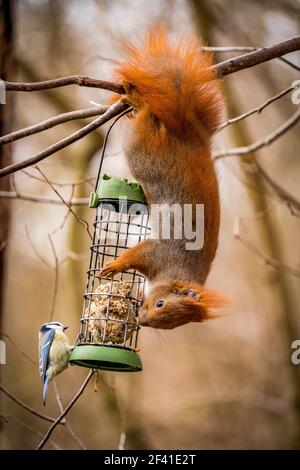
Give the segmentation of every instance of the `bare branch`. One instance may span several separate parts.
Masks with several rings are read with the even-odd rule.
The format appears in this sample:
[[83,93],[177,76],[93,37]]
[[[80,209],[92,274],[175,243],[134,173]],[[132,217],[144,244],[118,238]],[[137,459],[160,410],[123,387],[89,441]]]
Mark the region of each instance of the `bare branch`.
[[[77,444],[79,448],[83,450],[87,450],[86,446],[84,445],[74,431],[68,420],[65,417],[66,427],[69,433]],[[53,383],[57,402],[61,413],[63,413],[64,409],[62,401],[58,387],[56,382],[54,379]]]
[[69,210],[79,223],[84,227],[88,234],[90,238],[91,239],[92,239],[92,235],[91,235],[88,222],[84,220],[74,212],[71,206],[61,195],[56,189],[51,182],[43,172],[36,164],[35,167],[44,178],[52,189],[58,196],[64,204]]
[[235,52],[247,52],[254,51],[260,48],[256,47],[250,46],[204,46],[203,49],[204,51],[209,52],[221,53],[225,53],[230,52],[228,53]]
[[[224,61],[213,66],[212,69],[221,77],[258,64],[268,61],[272,59],[300,49],[300,35],[294,37],[269,47],[258,49],[238,57]],[[49,147],[36,155],[22,162],[13,164],[0,170],[0,177],[3,177],[29,166],[33,165],[82,138],[102,125],[109,120],[127,109],[128,105],[124,103],[121,99],[110,107],[104,114],[83,128]],[[54,88],[71,84],[77,84],[81,86],[92,86],[112,89],[113,87],[115,92],[124,93],[123,87],[119,85],[92,79],[88,77],[76,76],[72,76],[49,81],[26,84],[19,84],[6,82],[7,90],[31,91],[45,89]]]
[[295,64],[289,60],[283,57],[279,57],[279,61],[280,60],[291,67],[292,68],[298,71],[300,71],[300,67]]
[[120,419],[121,429],[119,439],[118,450],[124,450],[125,445],[126,441],[126,429],[127,427],[125,415],[119,396],[116,389],[115,382],[115,376],[111,375],[109,383],[107,383],[107,385],[111,391],[112,395],[113,395],[117,410]]
[[37,91],[56,88],[62,87],[70,85],[76,85],[86,87],[98,88],[108,90],[120,94],[124,94],[125,90],[123,89],[122,85],[114,83],[107,81],[94,79],[86,76],[76,75],[44,81],[31,83],[27,83],[5,82],[6,91],[23,91],[28,92]]
[[67,414],[77,401],[85,389],[94,373],[95,372],[91,369],[86,378],[78,391],[71,401],[69,403],[65,409],[50,427],[42,440],[37,447],[36,450],[41,450],[44,446],[50,437],[52,433],[56,427]]
[[248,146],[235,148],[217,152],[213,152],[213,157],[215,161],[228,156],[241,156],[246,155],[259,150],[264,147],[271,145],[275,141],[290,129],[300,120],[300,107],[286,122],[275,130],[275,131],[261,139]]
[[[57,227],[52,230],[51,235],[54,235],[57,231],[62,230],[66,223],[70,214],[70,209],[68,208],[61,223]],[[70,202],[72,199],[74,194],[75,188],[75,186],[72,186],[71,191],[70,197],[68,199],[68,203],[70,206]]]
[[[24,409],[28,411],[32,414],[46,421],[51,422],[54,424],[56,420],[55,419],[37,411],[32,408],[24,403],[9,392],[1,385],[0,386],[0,391],[1,391],[8,397],[13,401],[18,404]],[[60,420],[58,424],[65,425],[65,422]]]
[[58,288],[59,272],[59,261],[57,256],[56,251],[52,238],[50,234],[48,234],[48,238],[50,243],[54,258],[54,273],[55,273],[54,277],[54,281],[52,297],[50,311],[49,318],[49,322],[53,321],[53,317],[55,309]]
[[261,48],[235,58],[226,60],[213,66],[213,68],[219,77],[222,77],[236,72],[265,62],[289,53],[300,49],[300,36],[296,36],[271,46]]
[[253,162],[255,169],[266,183],[270,186],[279,199],[283,201],[286,205],[287,204],[290,209],[293,209],[300,213],[300,201],[298,200],[283,188],[275,182],[274,181],[263,169],[258,163],[256,159],[254,157]]
[[[60,199],[56,199],[45,196],[40,196],[32,194],[15,192],[16,191],[0,191],[0,198],[9,199],[15,199],[27,201],[31,202],[40,203],[60,205],[65,205]],[[74,198],[67,202],[72,206],[87,206],[89,202],[89,198]]]
[[4,168],[0,170],[0,178],[8,175],[25,168],[36,164],[51,155],[79,140],[90,133],[97,129],[111,119],[127,109],[128,105],[119,100],[111,106],[109,108],[104,114],[84,127],[78,131],[61,140],[50,146],[41,152],[32,157],[21,162],[15,163]]
[[[4,415],[6,416],[2,418],[6,418],[9,420],[9,419],[15,422],[26,429],[41,437],[43,437],[43,434],[39,431],[28,425],[22,421],[18,418],[14,416],[10,415]],[[53,440],[49,440],[49,443],[57,450],[62,450]],[[7,421],[5,422],[9,423],[9,421]]]
[[[202,49],[208,52],[221,53],[242,52],[246,52],[255,51],[261,48],[256,47],[248,46],[224,46],[226,47],[220,46],[222,47],[214,46],[206,46]],[[295,64],[289,60],[283,57],[278,57],[278,61],[279,60],[283,62],[287,65],[296,70],[300,71],[300,67],[299,67]]]
[[234,228],[233,233],[234,237],[238,240],[252,253],[258,257],[263,260],[264,264],[271,266],[279,270],[300,278],[300,271],[289,266],[289,265],[282,263],[275,259],[267,256],[256,246],[250,241],[240,233],[240,219],[236,217],[234,224]]
[[25,230],[26,236],[28,240],[30,245],[37,257],[42,263],[48,267],[48,268],[53,269],[53,268],[44,257],[42,257],[36,248],[32,240],[27,226],[25,226]]
[[18,351],[18,352],[30,362],[34,365],[37,366],[37,362],[30,358],[19,346],[10,336],[2,331],[1,332],[1,336],[2,336],[12,344]]
[[105,105],[101,106],[96,106],[89,108],[64,113],[48,119],[43,121],[39,123],[10,133],[0,138],[0,145],[6,144],[26,137],[46,130],[54,127],[60,124],[74,120],[79,119],[84,119],[86,118],[104,114],[108,110],[108,106]]
[[5,250],[6,247],[8,242],[6,241],[8,240],[3,240],[0,244],[0,253]]
[[264,103],[260,106],[255,108],[245,113],[234,118],[232,118],[223,123],[218,130],[219,131],[220,131],[228,126],[228,125],[233,124],[242,120],[256,113],[260,113],[268,106],[272,103],[284,96],[290,92],[297,88],[296,84],[287,88],[282,91],[269,99]]
[[[296,36],[271,46],[258,49],[245,47],[241,48],[236,47],[232,48],[205,48],[207,50],[213,50],[217,52],[225,52],[247,50],[252,51],[247,54],[221,62],[213,67],[219,76],[224,76],[259,64],[300,49],[300,36]],[[109,90],[119,94],[124,94],[125,91],[122,85],[106,81],[94,79],[86,76],[75,75],[46,81],[31,83],[25,83],[5,82],[6,91],[24,91],[28,92],[56,88],[75,84],[79,86],[98,88]]]
[[[61,182],[51,181],[54,187],[55,186],[61,187],[74,186],[83,185],[81,184],[87,183],[91,185],[93,188],[93,184],[96,179],[96,177],[88,177],[90,178],[85,178],[78,181],[72,182]],[[32,174],[25,170],[22,170],[22,174],[23,173],[30,178],[34,179],[45,184],[47,184],[47,183],[44,179]]]
[[77,253],[70,251],[68,251],[63,259],[62,259],[60,264],[62,264],[68,260],[69,259],[71,259],[75,261],[81,261],[88,258],[88,254],[86,252],[82,253]]

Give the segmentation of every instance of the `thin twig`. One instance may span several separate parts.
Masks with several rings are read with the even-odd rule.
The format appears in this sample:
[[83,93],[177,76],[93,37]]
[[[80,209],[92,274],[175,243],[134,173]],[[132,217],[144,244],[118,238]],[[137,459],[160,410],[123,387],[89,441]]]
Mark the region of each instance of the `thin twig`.
[[240,219],[236,217],[234,224],[234,228],[233,233],[234,237],[238,240],[252,253],[258,257],[263,260],[264,264],[271,266],[281,271],[285,272],[298,278],[300,278],[300,271],[291,267],[290,266],[279,261],[273,258],[267,256],[253,243],[241,234],[240,229]]
[[[32,408],[24,403],[12,394],[5,389],[1,384],[0,387],[0,391],[1,391],[8,397],[13,401],[18,404],[24,409],[28,411],[32,414],[46,421],[53,423],[55,423],[55,419],[37,411]],[[61,425],[65,425],[65,422],[60,420],[59,423]]]
[[[251,67],[283,55],[300,49],[300,37],[299,35],[272,46],[259,49],[232,59],[229,59],[211,67],[219,77],[225,76],[243,69]],[[124,103],[121,99],[115,103],[101,116],[83,128],[67,137],[52,145],[36,155],[22,162],[12,164],[0,170],[0,177],[3,177],[29,166],[33,165],[82,138],[98,128],[112,118],[118,115],[128,108],[128,105]],[[44,89],[55,88],[58,86],[65,86],[71,84],[78,84],[81,86],[95,86],[100,87],[101,81],[79,76],[72,76],[56,80],[52,80],[44,82],[38,82],[35,84],[24,84],[10,83],[6,82],[7,86],[7,90],[31,91]],[[115,92],[124,93],[123,87],[120,85],[109,83],[109,86],[115,86]]]
[[72,251],[68,251],[65,256],[61,261],[60,263],[61,265],[66,261],[69,259],[71,259],[75,261],[83,261],[83,260],[88,258],[88,254],[86,252],[82,253],[76,253]]
[[71,401],[69,403],[65,409],[50,427],[42,440],[37,447],[36,450],[41,450],[50,437],[52,433],[56,427],[67,414],[77,401],[85,389],[94,373],[95,372],[91,369],[86,378],[78,391]]
[[119,416],[120,420],[121,428],[119,439],[118,448],[118,450],[124,450],[126,441],[127,434],[126,429],[127,429],[127,425],[124,411],[118,394],[115,385],[115,376],[110,376],[110,380],[107,384],[113,395]]
[[258,47],[248,46],[205,46],[204,45],[203,50],[207,52],[223,53],[240,52],[250,52],[259,49]]
[[54,154],[59,151],[84,137],[97,129],[111,119],[115,117],[121,113],[128,108],[128,105],[119,100],[115,103],[109,107],[109,108],[104,114],[74,133],[50,146],[45,149],[34,156],[21,162],[14,163],[0,170],[0,178],[8,175],[25,168],[36,164],[49,156]]
[[53,319],[55,308],[57,296],[58,287],[59,273],[59,262],[54,244],[52,239],[51,234],[48,234],[48,238],[50,243],[54,258],[54,281],[52,297],[50,311],[49,318],[49,322],[53,321]]
[[[51,234],[54,235],[57,231],[62,230],[66,223],[70,214],[70,209],[68,208],[66,212],[62,221],[59,226],[58,226],[53,230],[52,230]],[[72,186],[71,191],[71,192],[70,196],[68,200],[68,204],[71,205],[71,201],[73,197],[75,189],[75,186]]]
[[[10,415],[5,415],[5,418],[9,419],[16,422],[18,424],[28,430],[41,437],[43,437],[43,434],[39,431],[28,425],[22,421],[18,418],[14,416]],[[53,440],[49,440],[49,443],[57,450],[62,450]],[[8,423],[9,423],[9,421],[5,421]]]
[[7,242],[8,244],[7,240],[3,240],[0,244],[0,253],[2,253],[5,249],[7,246]]
[[74,212],[70,204],[64,199],[44,173],[39,167],[38,165],[35,165],[35,167],[44,178],[47,182],[51,188],[57,195],[64,204],[69,210],[79,223],[84,227],[88,234],[91,240],[92,240],[92,235],[90,232],[89,226],[88,222],[83,219]]
[[37,366],[37,362],[30,358],[19,346],[9,335],[2,331],[1,330],[0,334],[14,346],[14,348],[16,348],[20,354],[24,357],[35,366]]
[[248,146],[229,149],[222,151],[214,152],[213,155],[214,160],[216,161],[222,158],[230,156],[240,156],[245,155],[256,152],[262,148],[270,145],[295,125],[300,119],[300,107],[286,122],[275,130],[275,131],[259,140]]
[[290,209],[292,208],[298,212],[299,214],[300,212],[300,201],[298,200],[283,188],[274,181],[263,169],[259,164],[255,158],[253,158],[253,163],[255,170],[262,178],[272,189],[277,196],[280,200],[287,204]]
[[27,226],[25,226],[25,230],[26,236],[28,240],[31,247],[38,258],[42,263],[48,267],[48,268],[53,269],[53,266],[50,265],[46,259],[42,257],[36,248],[32,240]]
[[70,85],[76,85],[86,87],[98,88],[108,90],[120,94],[124,94],[125,92],[122,85],[114,83],[107,81],[94,79],[86,76],[76,75],[44,81],[31,83],[27,83],[5,82],[5,87],[6,91],[23,91],[28,92],[44,90],[62,87]]
[[26,137],[46,130],[54,127],[60,124],[74,120],[79,119],[84,119],[86,118],[104,114],[108,110],[108,106],[105,105],[101,106],[96,106],[89,108],[64,113],[48,119],[43,121],[39,123],[10,133],[0,138],[0,145],[6,144],[10,142],[13,142]]
[[[212,67],[219,76],[224,76],[265,62],[300,49],[300,36],[295,36],[272,46],[256,49],[250,48],[251,52],[238,57],[226,60]],[[74,76],[64,77],[56,79],[32,83],[25,83],[5,82],[6,91],[24,91],[28,92],[56,88],[75,84],[81,86],[106,89],[119,94],[124,94],[125,90],[120,84],[99,80],[84,76],[76,75]],[[249,48],[235,48],[235,50],[249,50]],[[220,48],[211,48],[219,51],[221,52]]]
[[289,60],[283,57],[279,57],[278,59],[280,60],[291,67],[292,68],[298,71],[300,71],[300,67],[295,64]]
[[250,110],[249,111],[234,118],[232,118],[223,123],[218,130],[219,131],[220,131],[228,126],[228,125],[233,124],[242,120],[252,115],[257,113],[261,113],[264,109],[272,103],[284,96],[293,90],[297,88],[296,84],[287,88],[280,92],[269,99],[261,105]]
[[[257,47],[249,46],[220,46],[222,47],[216,46],[206,46],[202,48],[204,51],[218,53],[222,53],[243,52],[248,52],[255,51],[261,48]],[[298,71],[300,71],[300,67],[295,64],[289,60],[283,57],[278,57],[278,61],[279,60],[285,63],[285,64]]]
[[[0,191],[0,198],[9,199],[16,199],[21,200],[38,203],[50,204],[61,205],[65,205],[61,200],[52,198],[45,196],[40,196],[32,194],[15,192],[16,191]],[[89,202],[89,198],[73,198],[67,202],[72,206],[87,206]]]
[[300,49],[300,36],[296,36],[271,46],[261,48],[235,58],[228,59],[211,67],[216,73],[220,77],[228,75],[244,69],[249,68],[289,53]]
[[[79,448],[83,450],[87,450],[86,446],[85,446],[76,434],[72,428],[67,418],[65,418],[66,426],[66,428],[73,439],[77,444]],[[56,381],[54,379],[53,383],[57,402],[61,413],[65,410],[64,409],[61,397]]]
[[[76,182],[63,182],[65,183],[53,181],[51,179],[51,183],[55,186],[61,187],[74,186],[78,186],[88,182],[92,187],[94,182],[96,178],[97,177],[91,177],[83,179],[82,179]],[[23,173],[27,176],[42,183],[47,184],[44,179],[36,175],[32,175],[32,174],[25,170],[22,170],[22,174]]]

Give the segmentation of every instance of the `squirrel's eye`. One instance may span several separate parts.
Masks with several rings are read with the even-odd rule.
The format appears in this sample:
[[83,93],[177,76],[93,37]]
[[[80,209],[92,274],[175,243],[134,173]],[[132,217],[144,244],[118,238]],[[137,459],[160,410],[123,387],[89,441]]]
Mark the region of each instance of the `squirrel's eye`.
[[157,300],[156,307],[156,308],[160,308],[164,305],[164,301],[163,300],[159,300],[158,302]]

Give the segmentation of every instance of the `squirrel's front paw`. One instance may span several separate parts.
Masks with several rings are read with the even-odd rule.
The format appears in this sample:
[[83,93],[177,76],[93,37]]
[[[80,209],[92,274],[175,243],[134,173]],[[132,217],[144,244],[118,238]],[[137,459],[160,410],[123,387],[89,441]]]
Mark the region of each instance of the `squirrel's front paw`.
[[112,261],[107,263],[103,266],[99,273],[99,276],[104,278],[111,277],[121,271],[119,268],[117,263],[115,262],[117,261]]

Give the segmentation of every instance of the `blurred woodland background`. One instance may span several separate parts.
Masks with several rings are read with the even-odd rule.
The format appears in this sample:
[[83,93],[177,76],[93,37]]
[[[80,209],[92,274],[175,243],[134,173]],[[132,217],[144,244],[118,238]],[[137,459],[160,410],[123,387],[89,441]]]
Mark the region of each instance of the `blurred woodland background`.
[[[291,363],[291,342],[300,338],[299,253],[299,175],[299,126],[293,126],[273,143],[254,153],[220,159],[217,164],[222,200],[222,221],[218,254],[207,284],[228,294],[234,301],[230,314],[218,320],[197,325],[191,324],[166,333],[144,328],[139,341],[144,371],[138,374],[100,372],[97,385],[92,380],[67,416],[68,426],[58,425],[44,448],[133,449],[261,449],[300,448],[300,367]],[[46,409],[42,404],[42,390],[37,364],[39,327],[51,316],[69,326],[68,336],[73,343],[79,330],[90,242],[87,232],[74,213],[92,224],[95,214],[86,202],[95,180],[106,125],[102,128],[40,163],[41,173],[31,166],[0,181],[1,278],[2,284],[1,338],[7,345],[7,365],[1,365],[1,449],[34,449],[51,424],[17,404],[16,399],[46,416],[55,417],[61,413],[55,390],[51,383]],[[120,41],[143,35],[148,26],[163,22],[172,36],[194,34],[202,38],[206,46],[266,46],[299,34],[300,4],[299,0],[151,0],[29,0],[1,1],[1,77],[12,82],[31,82],[78,74],[113,81],[113,60],[120,60]],[[29,93],[8,92],[6,105],[1,105],[1,135],[63,113],[92,106],[90,101],[106,104],[111,92],[92,88],[70,86],[62,88]],[[261,105],[299,80],[300,54],[296,52],[285,56],[294,66],[277,59],[223,78],[227,112],[224,122]],[[213,140],[215,153],[228,148],[246,146],[268,135],[288,121],[297,109],[288,92],[261,112],[224,127]],[[2,147],[2,166],[27,158],[84,126],[90,119],[69,122]],[[123,123],[121,119],[112,132],[103,171],[116,176],[130,177],[121,146]],[[55,382],[64,407],[71,400],[86,376],[87,370],[70,366]],[[215,52],[216,63],[242,52]],[[75,199],[72,214],[57,193],[67,202]],[[238,238],[233,235],[236,218],[240,218]]]

